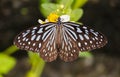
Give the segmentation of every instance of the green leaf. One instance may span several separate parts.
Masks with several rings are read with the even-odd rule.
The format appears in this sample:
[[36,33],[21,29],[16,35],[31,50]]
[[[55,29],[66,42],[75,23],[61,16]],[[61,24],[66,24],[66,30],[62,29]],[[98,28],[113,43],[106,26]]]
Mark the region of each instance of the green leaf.
[[57,4],[51,3],[43,3],[40,8],[40,10],[45,17],[46,17],[52,12],[57,10],[58,6]]
[[67,9],[71,7],[72,3],[74,0],[57,0],[59,4],[64,5],[64,9]]
[[45,3],[49,3],[51,1],[49,0],[39,0],[39,2],[40,4]]
[[17,61],[13,58],[5,54],[0,53],[0,74],[6,74],[15,66],[16,62]]
[[82,52],[79,53],[79,57],[92,57],[93,56],[90,52],[86,51]]
[[1,75],[0,73],[0,77],[4,77]]
[[71,17],[71,21],[77,21],[81,18],[83,14],[83,10],[81,9],[76,9],[72,10],[72,11],[70,15]]
[[73,5],[72,3],[72,8],[75,9],[83,6],[88,0],[74,0]]

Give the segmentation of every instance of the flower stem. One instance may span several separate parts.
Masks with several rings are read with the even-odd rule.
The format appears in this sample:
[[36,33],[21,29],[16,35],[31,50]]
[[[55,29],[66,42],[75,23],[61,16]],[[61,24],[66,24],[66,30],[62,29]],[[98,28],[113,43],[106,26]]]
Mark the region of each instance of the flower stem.
[[30,72],[29,70],[26,76],[27,77],[40,77],[43,71],[45,64],[45,62],[41,59],[43,58],[39,58],[41,57],[36,53],[32,53],[34,52],[29,51],[28,55],[29,54],[30,61],[32,66]]
[[3,51],[3,53],[9,55],[17,51],[19,49],[14,45],[13,45],[9,47]]

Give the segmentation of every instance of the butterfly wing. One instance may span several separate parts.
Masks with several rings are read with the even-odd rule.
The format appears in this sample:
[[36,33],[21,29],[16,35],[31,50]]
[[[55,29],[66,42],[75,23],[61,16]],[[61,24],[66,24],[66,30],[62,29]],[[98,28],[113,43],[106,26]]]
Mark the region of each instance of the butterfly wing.
[[71,22],[64,22],[63,25],[63,37],[64,37],[62,42],[62,46],[63,46],[61,49],[60,54],[59,54],[61,59],[67,62],[69,61],[73,61],[73,60],[77,59],[78,55],[79,55],[79,51],[88,51],[98,48],[103,47],[107,42],[107,40],[105,36],[99,32],[96,31],[92,29],[85,26],[82,26],[82,25]]
[[[69,26],[69,28],[65,26],[67,25],[63,24],[62,31],[62,35],[60,35],[64,37],[62,39],[60,53],[59,54],[60,58],[66,62],[72,61],[76,59],[77,59],[77,58],[79,54],[79,50],[76,43],[77,43],[74,38],[75,38],[74,35],[71,34],[71,31],[67,30],[70,28],[74,28],[75,27]],[[72,29],[70,29],[70,30],[71,30]],[[75,33],[75,35],[76,35],[76,34]]]
[[29,28],[26,30],[25,30],[19,34],[17,36],[14,41],[14,43],[17,47],[21,49],[26,50],[34,51],[40,53],[40,55],[45,61],[50,62],[56,59],[57,58],[57,54],[58,54],[56,49],[56,45],[54,40],[55,38],[55,32],[56,34],[55,30],[56,32],[55,28],[56,24],[54,23],[47,23],[45,24],[44,24],[37,26]]

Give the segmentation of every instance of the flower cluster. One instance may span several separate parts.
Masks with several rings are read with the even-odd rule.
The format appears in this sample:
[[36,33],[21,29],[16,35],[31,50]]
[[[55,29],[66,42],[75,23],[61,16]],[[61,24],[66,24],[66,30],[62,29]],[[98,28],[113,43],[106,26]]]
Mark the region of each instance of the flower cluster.
[[62,15],[60,16],[55,13],[49,13],[51,14],[47,17],[48,18],[44,20],[46,21],[42,21],[41,19],[38,19],[38,22],[41,24],[49,22],[57,22],[59,17],[60,17],[61,21],[62,22],[66,22],[70,21],[70,16],[68,15]]

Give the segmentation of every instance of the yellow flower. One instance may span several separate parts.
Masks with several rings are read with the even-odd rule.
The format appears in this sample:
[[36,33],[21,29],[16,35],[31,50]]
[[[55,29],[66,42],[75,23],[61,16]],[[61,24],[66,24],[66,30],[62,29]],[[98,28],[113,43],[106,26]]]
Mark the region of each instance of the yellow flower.
[[49,22],[57,22],[59,16],[55,13],[50,13],[50,14],[47,18]]

